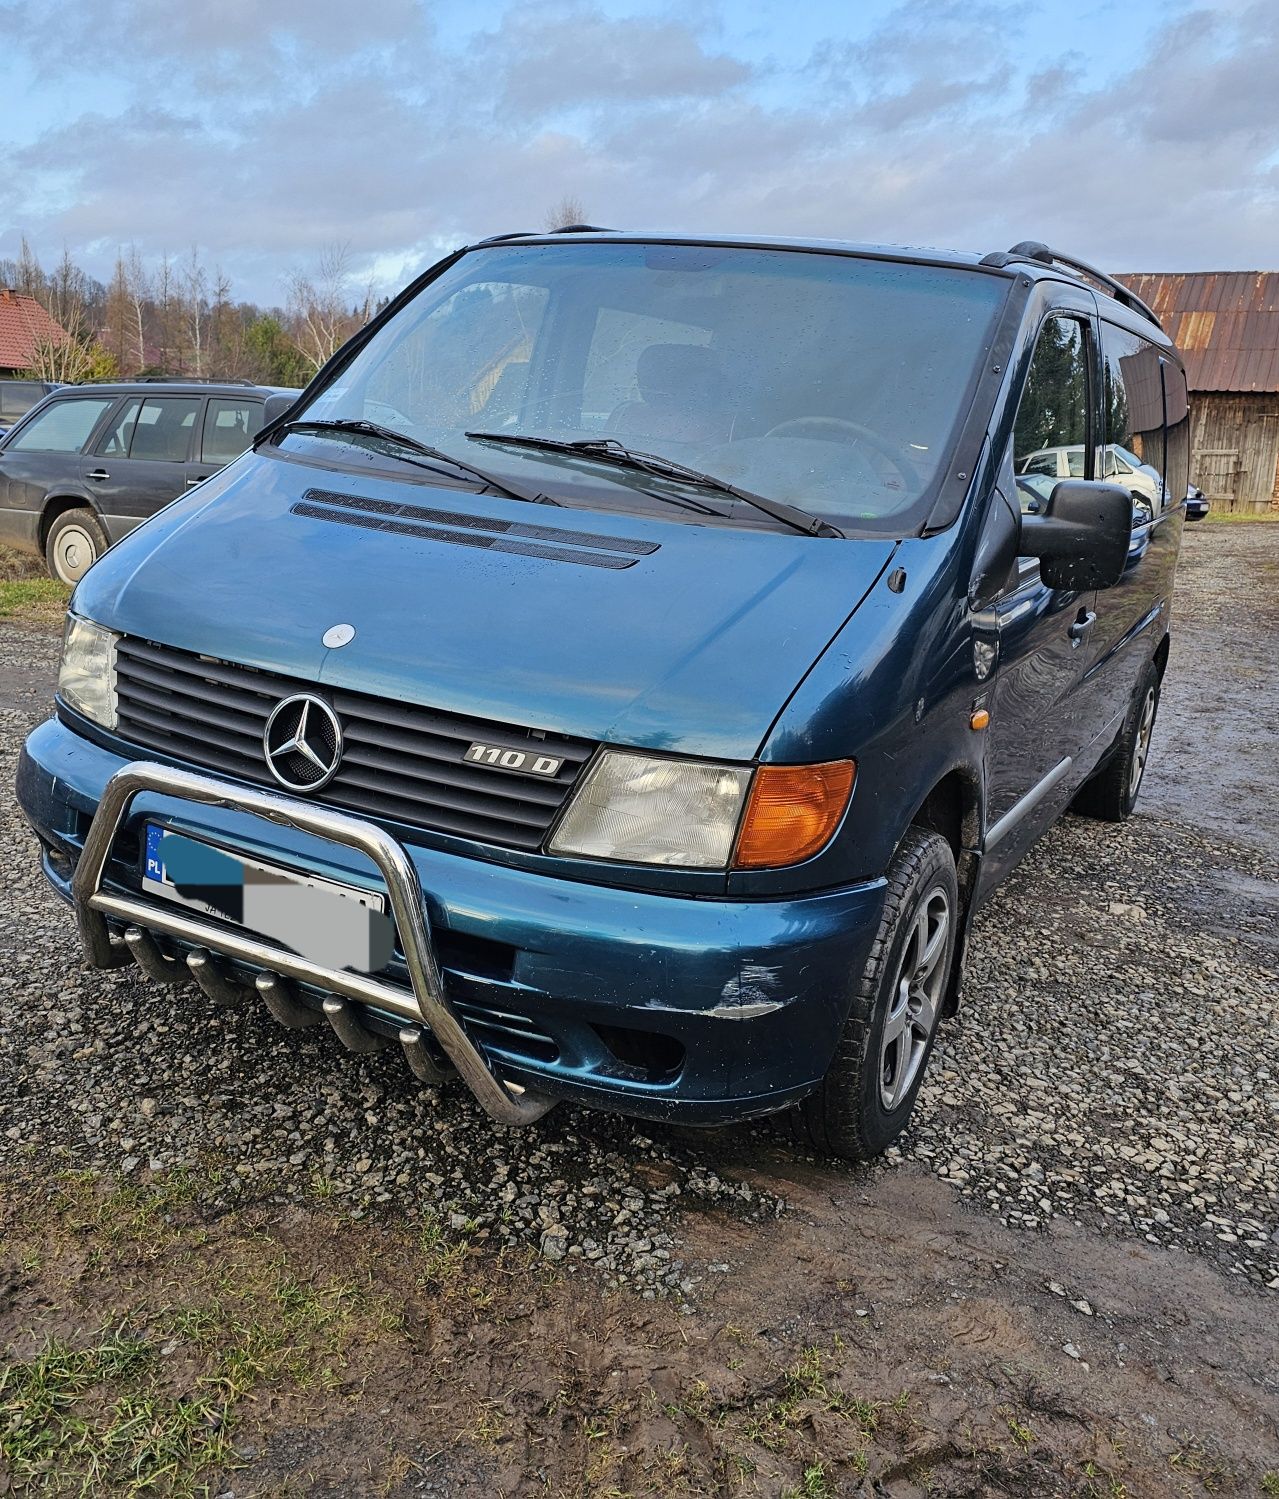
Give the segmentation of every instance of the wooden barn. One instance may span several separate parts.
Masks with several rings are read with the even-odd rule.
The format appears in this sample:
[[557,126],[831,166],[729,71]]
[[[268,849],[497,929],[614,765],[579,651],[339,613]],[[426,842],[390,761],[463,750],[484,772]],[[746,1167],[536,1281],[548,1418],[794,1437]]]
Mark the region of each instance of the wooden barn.
[[1151,273],[1127,275],[1119,278],[1154,309],[1185,358],[1192,405],[1191,478],[1218,508],[1239,511],[1279,509],[1279,272],[1213,272],[1182,274]]

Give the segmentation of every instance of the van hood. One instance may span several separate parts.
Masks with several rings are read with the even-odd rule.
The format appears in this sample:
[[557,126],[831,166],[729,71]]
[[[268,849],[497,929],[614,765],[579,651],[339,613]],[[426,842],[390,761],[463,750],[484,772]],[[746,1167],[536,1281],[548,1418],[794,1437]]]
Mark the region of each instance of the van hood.
[[[893,553],[894,541],[820,539],[773,531],[529,504],[378,474],[341,472],[296,459],[249,452],[213,479],[155,516],[109,551],[80,583],[71,607],[117,631],[310,681],[505,722],[621,744],[736,760],[752,759],[797,683],[876,582]],[[355,627],[346,646],[328,650],[321,637],[338,623]]]

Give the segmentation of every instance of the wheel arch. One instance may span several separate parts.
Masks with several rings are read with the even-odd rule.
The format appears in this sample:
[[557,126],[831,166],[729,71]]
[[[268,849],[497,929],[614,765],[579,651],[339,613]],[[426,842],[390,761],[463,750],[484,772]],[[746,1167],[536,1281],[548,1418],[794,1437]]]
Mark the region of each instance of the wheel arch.
[[967,767],[954,767],[940,778],[919,804],[909,820],[909,825],[926,828],[941,833],[950,844],[958,868],[966,851],[979,847],[981,829],[981,806],[980,781],[975,771]]
[[954,854],[960,901],[959,921],[951,972],[947,984],[944,1013],[953,1014],[958,1007],[964,961],[980,866],[983,804],[981,778],[974,767],[958,766],[949,770],[934,784],[912,815],[908,826],[936,831],[947,840]]
[[37,533],[39,546],[42,554],[47,546],[51,528],[58,517],[72,510],[83,509],[91,512],[106,533],[107,528],[103,516],[91,497],[63,491],[46,497],[42,506]]
[[1155,651],[1152,659],[1161,683],[1166,672],[1170,654],[1171,640],[1170,632],[1165,631]]

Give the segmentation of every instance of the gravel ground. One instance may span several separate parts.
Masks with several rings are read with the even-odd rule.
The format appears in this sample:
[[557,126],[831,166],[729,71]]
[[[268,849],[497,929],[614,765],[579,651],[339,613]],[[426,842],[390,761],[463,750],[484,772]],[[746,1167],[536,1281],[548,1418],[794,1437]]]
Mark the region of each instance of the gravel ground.
[[[352,1218],[381,1210],[437,1213],[456,1236],[502,1244],[533,1243],[550,1259],[592,1263],[611,1284],[628,1284],[645,1295],[691,1295],[695,1286],[677,1253],[675,1231],[681,1204],[713,1204],[749,1219],[774,1218],[784,1207],[776,1196],[718,1174],[712,1152],[688,1148],[667,1135],[658,1144],[632,1122],[560,1108],[540,1127],[522,1131],[495,1126],[457,1085],[441,1095],[418,1086],[396,1053],[353,1059],[323,1027],[300,1034],[282,1031],[259,1006],[235,1013],[215,1012],[191,984],[169,990],[149,984],[134,968],[98,973],[82,965],[71,911],[48,892],[36,862],[34,840],[9,792],[0,812],[0,842],[10,888],[0,927],[0,1133],[18,1150],[59,1153],[72,1166],[113,1169],[127,1176],[215,1159],[233,1163],[227,1187],[211,1203],[336,1199]],[[12,787],[21,738],[44,715],[57,658],[57,640],[46,632],[0,625],[0,784]]]
[[[876,1174],[912,1161],[1015,1230],[1041,1230],[1068,1218],[1101,1232],[1201,1251],[1230,1275],[1279,1289],[1279,1036],[1274,1019],[1276,867],[1268,851],[1145,814],[1116,830],[1069,818],[1049,835],[985,910],[974,940],[964,1013],[944,1031],[913,1129],[883,1167],[860,1173],[812,1165],[833,1191],[872,1191]],[[352,1059],[325,1032],[283,1033],[261,1009],[213,1015],[194,988],[156,989],[130,971],[102,975],[81,967],[70,913],[42,888],[30,835],[6,792],[0,834],[9,886],[0,924],[0,1130],[15,1149],[133,1176],[212,1158],[231,1163],[226,1203],[335,1201],[352,1216],[435,1212],[459,1238],[534,1246],[572,1271],[591,1262],[607,1283],[697,1301],[699,1281],[724,1267],[681,1263],[680,1218],[690,1208],[714,1204],[755,1222],[785,1213],[781,1190],[759,1166],[775,1150],[766,1127],[698,1136],[562,1108],[525,1133],[494,1127],[458,1088],[426,1098],[395,1055]],[[57,651],[50,634],[0,625],[0,776],[9,787],[22,734],[43,712]],[[1213,563],[1215,545],[1242,547],[1258,570],[1272,565],[1279,527],[1190,537],[1185,568],[1191,579]],[[1276,722],[1274,678],[1245,684],[1258,722]],[[1275,817],[1274,776],[1254,789],[1262,822]],[[1230,657],[1217,633],[1219,690],[1229,690]],[[1247,568],[1232,567],[1239,588],[1248,588]]]
[[914,1126],[902,1149],[1013,1227],[1035,1229],[1060,1216],[1112,1232],[1204,1251],[1228,1272],[1279,1290],[1279,1028],[1275,1022],[1276,870],[1263,858],[1235,847],[1227,869],[1219,845],[1182,827],[1146,818],[1102,831],[1085,819],[1069,818],[1037,847],[978,920],[968,973],[967,1003],[940,1038]]

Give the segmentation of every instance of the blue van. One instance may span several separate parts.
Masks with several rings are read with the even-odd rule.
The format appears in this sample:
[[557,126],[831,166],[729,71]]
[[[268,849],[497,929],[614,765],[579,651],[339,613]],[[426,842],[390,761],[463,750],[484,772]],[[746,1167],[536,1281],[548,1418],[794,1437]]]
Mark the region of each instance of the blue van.
[[[788,1109],[816,1147],[856,1160],[881,1152],[909,1117],[941,1019],[955,1009],[973,910],[1066,806],[1118,822],[1138,797],[1168,657],[1170,600],[1188,487],[1188,395],[1181,361],[1152,312],[1110,277],[1033,242],[983,256],[814,242],[640,236],[583,227],[563,234],[506,236],[460,250],[422,276],[349,342],[249,451],[128,535],[85,575],[72,598],[54,715],[28,737],[17,781],[52,887],[73,905],[91,964],[135,963],[160,983],[196,982],[213,1007],[261,1002],[285,1026],[327,1025],[351,1051],[397,1047],[424,1082],[459,1075],[495,1120],[527,1124],[561,1098],[657,1120],[716,1123]],[[1134,490],[1106,480],[1120,446],[1163,481]],[[1077,448],[1079,478],[1026,472],[1030,454]]]

